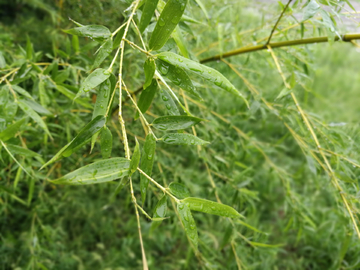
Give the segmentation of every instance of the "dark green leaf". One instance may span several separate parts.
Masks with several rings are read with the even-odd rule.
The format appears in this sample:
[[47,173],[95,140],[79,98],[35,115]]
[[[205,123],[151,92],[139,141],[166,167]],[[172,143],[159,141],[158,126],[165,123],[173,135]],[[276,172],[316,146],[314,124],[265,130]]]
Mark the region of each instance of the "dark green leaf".
[[51,183],[55,184],[76,185],[80,185],[93,184],[107,182],[115,180],[128,175],[129,171],[129,167],[130,161],[124,158],[119,157],[103,160],[98,161],[80,168],[58,179],[51,181]]
[[[149,133],[146,137],[146,138],[142,153],[140,169],[145,172],[148,176],[151,176],[153,165],[155,153],[156,145],[156,140],[153,134]],[[149,182],[149,180],[142,174],[140,174],[140,188],[142,200],[143,205],[144,204],[146,196],[147,189]]]
[[190,209],[194,211],[198,211],[210,214],[222,216],[232,218],[237,218],[242,217],[242,215],[238,213],[235,209],[229,206],[215,202],[203,199],[191,197],[182,200],[183,203],[187,204]]
[[102,157],[105,159],[110,157],[111,156],[112,148],[112,134],[110,130],[106,127],[104,127],[101,132],[101,138],[100,142],[101,150]]
[[195,117],[182,115],[182,116],[178,115],[176,116],[164,116],[156,118],[151,125],[160,130],[166,131],[167,130],[180,130],[188,128],[194,125],[195,125],[201,121],[203,121],[203,119],[197,118]]
[[144,32],[144,31],[149,24],[153,16],[159,0],[146,0],[145,3],[140,21],[138,26],[141,33]]
[[137,169],[139,165],[140,159],[140,147],[138,141],[135,136],[136,145],[130,162],[130,171],[129,175],[131,176]]
[[149,86],[151,85],[153,77],[155,73],[155,63],[154,59],[150,58],[148,58],[144,63],[145,81],[144,86],[143,84],[143,89],[145,89]]
[[160,15],[159,19],[156,25],[149,42],[149,46],[151,50],[159,50],[166,42],[175,28],[179,22],[183,14],[188,1],[189,0],[169,0],[166,4],[163,10]]
[[18,132],[22,125],[25,123],[26,119],[27,118],[24,118],[20,120],[9,126],[4,130],[0,133],[0,140],[4,141],[4,142],[14,137],[16,133],[17,132]]
[[194,220],[190,210],[186,204],[181,202],[177,204],[177,210],[179,214],[180,218],[185,230],[186,234],[191,242],[195,248],[196,250],[198,246],[198,234],[196,224]]
[[194,135],[182,133],[169,133],[171,134],[167,134],[160,139],[162,141],[165,143],[169,144],[178,145],[204,145],[209,144],[209,142],[202,140]]
[[[141,112],[144,113],[147,111],[151,104],[158,88],[158,84],[156,79],[153,79],[151,83],[147,88],[142,91],[137,104]],[[139,112],[137,110],[135,118],[136,120],[139,116]]]
[[171,184],[170,182],[169,188],[172,194],[176,196],[177,198],[182,199],[189,197],[190,197],[190,193],[185,185],[178,183],[172,182]]

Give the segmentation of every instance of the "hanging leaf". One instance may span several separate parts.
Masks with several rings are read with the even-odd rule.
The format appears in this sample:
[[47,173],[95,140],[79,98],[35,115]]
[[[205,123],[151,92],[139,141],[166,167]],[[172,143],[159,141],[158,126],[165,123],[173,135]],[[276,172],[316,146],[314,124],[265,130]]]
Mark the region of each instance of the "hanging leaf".
[[162,141],[167,144],[180,145],[204,145],[209,144],[209,142],[202,140],[194,135],[182,133],[169,133],[171,134],[167,134],[160,139]]
[[173,182],[169,184],[169,189],[173,195],[180,199],[184,199],[185,198],[190,197],[190,193],[186,186],[182,184]]
[[159,0],[145,0],[145,2],[143,10],[139,24],[138,28],[142,34],[146,28],[149,24],[153,16]]
[[167,130],[180,130],[188,128],[195,125],[200,122],[204,120],[202,119],[190,116],[181,115],[177,115],[175,116],[164,116],[156,118],[151,125],[160,130],[166,131]]
[[248,103],[244,97],[238,91],[221,73],[209,67],[188,59],[180,56],[171,52],[163,52],[157,55],[158,59],[162,60],[177,67],[179,67],[187,71],[197,75],[219,87],[226,91],[242,98],[248,107]]
[[185,203],[181,202],[177,204],[177,210],[179,214],[180,218],[185,230],[186,234],[191,242],[195,248],[196,250],[198,246],[198,234],[196,224],[194,220],[190,210]]
[[316,0],[310,0],[310,1],[307,5],[304,10],[303,21],[307,20],[311,18],[319,11],[320,7]]
[[100,115],[99,115],[90,122],[84,127],[83,127],[75,138],[71,141],[66,149],[62,154],[65,158],[69,156],[73,153],[75,149],[81,146],[96,133],[102,128],[104,127],[106,120],[104,116]]
[[26,119],[27,118],[24,118],[20,120],[9,126],[4,130],[1,132],[0,133],[0,140],[4,142],[14,137],[16,133],[17,132],[18,132],[22,125],[25,123]]
[[41,117],[23,100],[19,99],[21,100],[18,100],[19,107],[23,110],[23,112],[34,120],[49,136],[51,139],[52,137],[45,123]]
[[187,204],[190,209],[194,211],[198,211],[210,214],[222,216],[232,218],[237,218],[242,217],[242,215],[238,213],[235,209],[229,206],[215,202],[203,199],[191,197],[182,200],[183,203]]
[[58,179],[49,181],[54,184],[75,185],[83,185],[100,183],[112,181],[128,175],[130,162],[124,158],[119,157],[103,160],[98,161],[80,168]]
[[160,92],[161,100],[162,102],[165,106],[169,115],[180,115],[180,113],[172,97],[168,91],[163,89],[161,89]]
[[[155,153],[156,145],[156,140],[153,134],[149,133],[146,137],[145,142],[142,153],[140,169],[145,172],[148,176],[151,176],[153,165]],[[142,200],[142,204],[144,204],[146,196],[147,189],[149,182],[149,180],[142,174],[140,174],[140,188]]]
[[44,82],[41,77],[38,83],[38,88],[40,100],[40,104],[44,107],[48,107],[47,106],[50,102],[49,97],[47,96],[44,84]]
[[71,91],[65,87],[57,84],[55,88],[55,89],[61,93],[65,96],[82,106],[86,108],[93,109],[93,106],[90,104],[89,104],[88,100],[86,100],[79,98],[74,100],[74,99],[76,95]]
[[102,62],[109,56],[113,49],[113,43],[112,38],[109,38],[102,44],[98,51],[92,68],[94,69],[101,65]]
[[166,42],[175,28],[179,22],[183,14],[188,1],[189,0],[169,0],[166,4],[162,12],[161,13],[157,23],[151,37],[149,42],[149,46],[150,50],[159,50]]
[[140,159],[140,147],[137,138],[135,137],[136,144],[130,163],[130,170],[129,175],[131,176],[137,169],[139,165]]
[[144,86],[143,84],[143,89],[145,89],[149,86],[151,85],[153,77],[155,73],[155,63],[154,59],[150,58],[148,58],[144,63],[145,81]]
[[[142,91],[137,104],[141,112],[144,113],[147,111],[151,104],[156,93],[158,88],[158,84],[156,79],[153,79],[151,83],[147,88]],[[139,112],[138,111],[136,112],[135,121],[139,116]]]
[[112,148],[112,134],[110,130],[105,126],[102,130],[101,133],[101,139],[100,144],[101,148],[101,152],[103,159],[106,159],[110,157],[111,156]]
[[85,93],[92,89],[96,87],[110,77],[111,73],[108,71],[104,69],[100,68],[98,68],[89,75],[84,81],[81,85],[80,89],[75,98],[75,99],[79,97],[81,94],[85,92]]
[[83,37],[87,37],[93,39],[106,39],[110,37],[111,33],[109,29],[104,26],[100,25],[88,25],[86,26],[78,27],[66,30],[63,30],[63,32],[70,34],[79,36]]
[[181,53],[184,57],[189,58],[189,52],[185,44],[185,42],[179,26],[178,24],[172,34],[172,36],[176,43]]
[[159,60],[157,60],[157,68],[160,73],[165,76],[172,82],[179,87],[194,96],[198,99],[202,99],[201,97],[194,87],[190,78],[188,75],[182,68],[176,67],[166,62]]
[[[155,207],[153,215],[153,219],[161,219],[166,217],[167,211],[167,197],[168,196],[164,195],[163,196],[157,203]],[[159,221],[153,221],[151,225],[151,231],[155,229],[160,225],[162,221],[161,220]]]

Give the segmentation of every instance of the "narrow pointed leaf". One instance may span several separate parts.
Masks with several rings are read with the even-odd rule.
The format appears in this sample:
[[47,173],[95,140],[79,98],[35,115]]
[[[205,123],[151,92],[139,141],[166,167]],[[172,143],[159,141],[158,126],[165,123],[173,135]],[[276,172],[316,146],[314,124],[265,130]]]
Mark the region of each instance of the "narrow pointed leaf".
[[80,168],[58,179],[49,181],[54,184],[75,185],[83,185],[100,183],[112,181],[128,175],[129,169],[129,160],[122,158],[118,157],[118,158],[107,159],[98,161]]
[[195,125],[200,122],[204,120],[202,119],[190,116],[180,115],[176,115],[178,116],[164,116],[156,118],[151,125],[160,130],[166,131],[167,130],[180,130],[188,128]]
[[130,171],[129,175],[131,176],[137,169],[139,165],[140,159],[140,147],[137,139],[135,138],[136,144],[130,163]]
[[[144,113],[147,111],[151,104],[156,93],[158,88],[158,84],[156,79],[153,79],[151,83],[147,88],[142,91],[137,104],[141,112]],[[139,116],[139,112],[137,110],[135,118],[136,120]]]
[[178,183],[172,182],[171,184],[170,182],[169,188],[170,192],[177,197],[177,198],[182,199],[189,197],[190,197],[190,195],[189,191],[185,185]]
[[143,10],[139,24],[139,26],[138,26],[141,33],[144,32],[144,31],[149,24],[153,16],[159,0],[145,0],[145,2]]
[[[18,93],[32,100],[34,100],[32,96],[27,91],[21,87],[17,85],[11,85],[11,88]],[[6,85],[3,87],[9,89],[10,86],[8,85]]]
[[111,38],[109,38],[102,44],[97,54],[92,68],[96,68],[101,65],[102,62],[109,56],[113,49],[113,42]]
[[242,98],[248,106],[248,102],[244,99],[242,95],[235,87],[235,86],[231,84],[229,80],[224,77],[221,73],[216,70],[209,67],[183,57],[178,55],[171,52],[163,52],[157,55],[158,59],[162,60],[177,67],[179,67],[185,70],[201,77],[207,81],[222,89],[226,91]]
[[222,216],[232,218],[237,218],[242,217],[242,215],[238,213],[235,209],[229,206],[215,202],[203,199],[191,197],[182,200],[183,203],[187,204],[190,209],[194,211],[198,211],[210,214]]
[[100,68],[98,68],[89,75],[84,81],[81,85],[80,89],[75,98],[75,99],[79,97],[82,93],[85,93],[96,87],[107,79],[108,79],[111,74],[110,72],[104,69]]
[[173,30],[172,36],[176,43],[181,53],[184,57],[189,58],[189,52],[186,45],[185,46],[185,41],[181,32],[179,25],[177,25],[177,26],[174,31]]
[[93,39],[106,39],[110,37],[111,33],[109,29],[104,26],[100,25],[88,25],[86,26],[78,27],[66,30],[62,30],[66,33],[83,37],[87,37]]
[[26,119],[27,118],[24,118],[20,120],[11,125],[9,125],[6,129],[1,132],[0,133],[0,140],[2,140],[4,142],[14,137],[16,133],[17,132],[18,132],[22,125],[25,123]]
[[145,89],[149,86],[151,85],[153,77],[155,73],[155,63],[154,59],[150,58],[148,58],[144,63],[145,81],[144,86],[143,84],[143,89]]
[[58,152],[47,162],[39,169],[41,170],[50,164],[62,158],[63,157],[63,153],[67,148],[70,144],[71,142],[67,144]]
[[74,93],[65,87],[61,85],[56,85],[55,89],[65,96],[82,106],[86,108],[93,109],[93,106],[86,100],[79,98],[78,98],[74,100],[75,96],[76,96],[75,93]]
[[29,157],[40,156],[39,154],[30,150],[17,145],[9,144],[7,144],[7,146],[8,150],[14,154],[17,154],[25,157]]
[[106,120],[104,116],[99,115],[80,130],[79,134],[72,140],[62,155],[65,157],[67,157],[71,155],[75,149],[89,139],[102,128],[105,124]]
[[157,60],[156,62],[158,71],[164,76],[165,76],[173,83],[182,89],[199,99],[203,99],[201,97],[194,86],[190,78],[186,72],[181,68],[180,67],[176,67],[173,65],[161,60]]
[[105,159],[109,158],[111,156],[112,148],[112,141],[113,139],[111,131],[106,127],[102,129],[101,134],[101,138],[100,142],[101,150],[102,157]]
[[209,142],[202,140],[194,135],[182,133],[169,133],[171,134],[167,134],[160,139],[161,140],[165,143],[167,144],[180,145],[204,145],[209,144]]
[[190,210],[186,204],[181,202],[177,204],[177,210],[179,214],[180,218],[185,230],[186,234],[193,245],[197,250],[198,244],[198,234],[196,224],[194,220]]
[[19,107],[23,110],[23,112],[34,120],[48,135],[52,138],[52,137],[45,123],[41,117],[23,100],[19,99],[21,100],[18,100]]
[[[140,169],[150,176],[152,172],[154,159],[156,146],[156,140],[153,134],[149,133],[146,137],[146,138],[142,153]],[[145,176],[141,174],[140,177],[140,188],[142,200],[143,205],[144,204],[146,196],[147,189],[149,182],[149,181]]]
[[303,21],[307,20],[311,18],[319,11],[320,7],[316,0],[310,0],[310,1],[307,5],[304,10]]
[[172,96],[171,95],[167,90],[161,89],[160,92],[161,100],[164,105],[165,105],[166,111],[169,115],[180,115],[180,113],[174,101]]
[[188,1],[189,0],[169,0],[166,4],[163,10],[160,15],[159,19],[156,25],[149,42],[149,46],[151,50],[159,50],[166,42],[175,28],[179,22],[183,14]]
[[161,223],[163,221],[158,219],[164,219],[166,218],[167,210],[167,197],[168,196],[164,195],[163,196],[157,203],[154,210],[153,217],[153,221],[151,225],[151,230],[152,230],[156,229]]

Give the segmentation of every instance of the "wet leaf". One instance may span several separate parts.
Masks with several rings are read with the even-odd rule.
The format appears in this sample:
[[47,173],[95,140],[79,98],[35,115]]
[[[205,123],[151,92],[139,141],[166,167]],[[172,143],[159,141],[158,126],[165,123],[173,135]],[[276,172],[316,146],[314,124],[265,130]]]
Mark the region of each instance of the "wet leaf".
[[160,130],[166,131],[167,130],[180,130],[188,128],[195,125],[200,122],[204,120],[202,119],[190,116],[181,115],[177,115],[175,116],[164,116],[156,118],[151,125]]
[[112,148],[112,141],[113,139],[111,131],[106,127],[104,127],[101,132],[101,138],[100,142],[101,150],[102,157],[105,159],[109,158],[111,156]]
[[183,57],[178,55],[171,52],[163,52],[157,55],[158,59],[162,60],[177,67],[179,67],[185,70],[201,77],[207,81],[222,89],[226,91],[242,98],[249,108],[248,103],[242,95],[222,74],[216,70],[209,67]]
[[311,18],[319,11],[320,7],[316,0],[310,0],[310,1],[307,5],[304,10],[303,21],[307,20]]
[[182,200],[183,203],[187,204],[190,209],[194,211],[198,211],[210,214],[222,216],[232,218],[237,218],[242,217],[242,215],[238,213],[235,209],[229,206],[215,202],[203,199],[191,197]]
[[4,142],[14,137],[16,133],[17,132],[18,132],[22,125],[25,123],[26,119],[27,118],[24,118],[20,120],[11,125],[9,125],[6,129],[1,132],[0,133],[0,140],[2,140]]
[[70,34],[79,36],[83,37],[87,37],[93,39],[106,39],[110,37],[111,33],[109,29],[104,26],[100,25],[88,25],[86,26],[78,27],[66,30],[63,30],[63,32]]
[[161,100],[164,105],[165,105],[167,113],[170,115],[180,115],[180,113],[174,101],[172,96],[171,95],[167,90],[161,89],[160,92]]
[[[154,210],[153,216],[153,220],[159,219],[163,219],[166,217],[167,211],[167,197],[168,196],[164,195],[163,196],[157,203]],[[161,223],[163,221],[159,220],[157,221],[153,221],[151,226],[151,230],[153,230],[158,227]]]
[[145,0],[145,2],[143,10],[139,24],[139,26],[138,26],[141,33],[144,32],[144,31],[149,24],[153,16],[159,0]]
[[128,175],[130,162],[126,158],[117,157],[98,161],[80,168],[58,179],[49,181],[54,184],[75,185],[83,185],[100,183],[112,181]]
[[7,146],[8,150],[14,154],[18,154],[25,157],[29,157],[40,156],[39,154],[30,150],[17,145],[9,144],[7,144]]
[[75,93],[74,93],[65,87],[57,84],[55,88],[61,93],[70,99],[86,108],[93,109],[93,106],[86,100],[79,98],[78,98],[74,100],[75,96],[76,96]]
[[98,52],[97,53],[94,63],[92,68],[94,69],[101,65],[102,62],[109,56],[113,49],[113,42],[111,38],[109,38],[102,44]]
[[144,86],[143,84],[143,89],[145,89],[149,86],[151,85],[153,77],[155,73],[155,63],[154,59],[150,58],[148,58],[144,63],[145,81]]
[[158,71],[164,76],[165,76],[173,83],[182,89],[186,91],[197,98],[198,99],[202,99],[201,97],[194,86],[190,78],[186,72],[181,68],[180,67],[176,67],[166,62],[161,60],[157,60],[156,62]]
[[169,133],[171,134],[167,134],[160,139],[162,141],[165,143],[169,144],[178,145],[204,145],[209,144],[209,142],[202,140],[194,135],[181,133]]
[[[17,85],[11,85],[11,88],[18,93],[32,100],[34,100],[32,96],[30,95],[28,91],[27,91],[21,87]],[[5,85],[3,88],[9,89],[10,86],[9,85]]]
[[99,68],[95,70],[82,82],[80,89],[75,98],[75,99],[79,97],[82,93],[86,93],[92,89],[96,87],[110,77],[111,73],[105,69]]
[[[156,80],[157,79],[153,79],[151,83],[147,88],[142,91],[137,104],[141,112],[144,113],[147,111],[151,104],[156,93],[158,88],[158,84]],[[136,120],[139,116],[139,112],[137,110],[135,118]]]
[[136,145],[130,162],[130,171],[129,175],[131,176],[137,169],[139,165],[140,159],[140,147],[138,141],[135,136]]
[[189,58],[189,52],[186,45],[185,46],[185,42],[179,26],[178,24],[172,34],[172,36],[176,43],[181,53],[184,57]]
[[[153,134],[149,133],[146,137],[145,143],[143,149],[141,158],[141,162],[140,169],[145,172],[148,176],[151,176],[153,165],[155,153],[156,145],[156,140]],[[146,196],[147,189],[149,182],[149,180],[142,174],[140,174],[140,188],[142,200],[143,205],[144,204]]]
[[183,14],[188,1],[189,0],[169,0],[166,4],[162,12],[161,13],[157,23],[149,41],[149,48],[152,50],[159,50],[166,42],[175,28],[179,22]]
[[190,193],[186,186],[182,184],[173,182],[169,184],[169,189],[173,195],[180,199],[184,199],[185,198],[190,197]]
[[190,210],[186,204],[181,202],[177,204],[177,210],[179,214],[180,218],[185,230],[186,234],[193,245],[197,250],[198,244],[198,234],[196,224],[194,220]]

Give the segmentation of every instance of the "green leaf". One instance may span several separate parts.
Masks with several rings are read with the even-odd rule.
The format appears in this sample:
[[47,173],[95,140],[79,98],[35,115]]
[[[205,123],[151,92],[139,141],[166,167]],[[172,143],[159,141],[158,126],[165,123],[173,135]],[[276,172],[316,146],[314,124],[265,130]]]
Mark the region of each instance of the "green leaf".
[[58,179],[49,181],[54,184],[75,185],[80,185],[93,184],[107,182],[112,181],[117,179],[128,175],[130,162],[124,158],[119,157],[103,160],[98,161],[80,168]]
[[107,119],[103,116],[99,115],[90,122],[84,127],[83,127],[75,138],[71,141],[66,149],[63,153],[62,156],[67,157],[71,155],[75,149],[76,148],[82,145],[96,133],[102,128],[104,127],[106,120]]
[[137,169],[139,165],[140,159],[140,147],[137,138],[135,137],[136,144],[130,163],[130,170],[129,175],[131,176]]
[[185,42],[179,26],[178,24],[172,34],[172,36],[176,43],[181,53],[184,57],[189,58],[189,52],[185,44]]
[[[142,153],[140,169],[145,172],[148,176],[151,176],[154,160],[156,145],[156,140],[153,134],[149,133],[146,137],[145,142]],[[147,178],[142,174],[140,174],[140,188],[142,200],[142,205],[145,202],[147,189],[149,182],[148,178]]]
[[86,108],[93,109],[93,107],[87,100],[81,99],[79,98],[74,100],[75,96],[75,93],[74,93],[65,87],[57,84],[55,88],[61,93],[65,96],[77,103],[81,105]]
[[206,19],[209,19],[209,16],[204,4],[203,4],[201,0],[195,0],[196,2],[199,6],[203,12],[206,17]]
[[187,204],[190,209],[194,211],[198,211],[210,214],[222,216],[232,218],[237,218],[242,217],[242,215],[238,213],[235,209],[229,206],[215,202],[203,199],[191,197],[182,200],[183,203]]
[[25,123],[26,119],[27,118],[24,118],[7,127],[6,129],[1,132],[0,133],[0,140],[2,140],[4,142],[14,137],[16,133],[17,132],[18,132],[22,125]]
[[109,56],[113,49],[113,42],[111,38],[109,38],[102,44],[98,51],[92,68],[94,69],[96,68]]
[[235,86],[230,83],[221,73],[216,70],[209,67],[188,59],[180,56],[171,52],[163,52],[157,55],[158,59],[162,60],[177,67],[179,67],[187,71],[197,75],[208,81],[212,83],[216,86],[226,91],[242,98],[248,107],[248,103],[241,93],[239,93]]
[[0,68],[3,69],[6,67],[6,63],[5,59],[3,55],[3,53],[4,52],[0,51]]
[[[155,207],[153,215],[153,219],[158,219],[165,218],[167,213],[167,197],[168,196],[164,195],[163,196],[157,203]],[[158,227],[161,223],[163,221],[159,220],[161,221],[153,221],[151,227],[151,231]]]
[[[30,95],[28,91],[27,91],[21,87],[17,85],[11,85],[11,88],[18,93],[32,100],[34,100],[32,96]],[[10,86],[9,85],[5,85],[3,88],[9,89]]]
[[149,46],[150,50],[159,50],[166,42],[175,28],[179,22],[183,14],[188,1],[189,0],[169,0],[166,4],[163,10],[160,15],[159,19],[152,34],[149,42]]
[[317,2],[316,0],[310,0],[310,1],[306,7],[305,8],[303,17],[303,21],[307,20],[311,18],[317,13],[320,8],[320,6]]
[[80,49],[78,36],[77,35],[73,35],[72,38],[72,46],[74,50],[76,53],[79,52]]
[[46,107],[49,103],[50,101],[48,96],[47,96],[44,84],[44,81],[40,78],[38,85],[39,94],[40,100],[40,104],[44,107]]
[[161,100],[162,102],[165,106],[169,115],[180,115],[180,113],[174,101],[172,96],[171,95],[167,90],[161,89],[160,92]]
[[102,157],[105,159],[110,157],[111,156],[112,148],[112,141],[113,139],[111,131],[105,126],[102,130],[101,133],[101,138],[100,142],[101,150]]
[[196,224],[194,220],[190,210],[186,204],[181,202],[177,204],[177,210],[179,214],[180,218],[181,221],[184,227],[186,234],[191,242],[195,248],[196,250],[198,246],[198,234]]
[[141,33],[144,32],[144,31],[149,24],[153,16],[159,0],[146,0],[144,6],[140,21],[138,27]]
[[25,103],[36,112],[40,114],[47,115],[52,115],[52,113],[42,106],[36,102],[32,100],[27,100],[23,99],[24,104]]
[[209,144],[209,142],[202,140],[194,135],[182,133],[169,133],[171,134],[167,134],[160,139],[162,141],[165,143],[175,145],[204,145]]
[[8,150],[14,154],[18,154],[25,157],[31,157],[40,156],[39,154],[30,150],[17,145],[9,144],[7,144],[7,146]]
[[190,116],[180,115],[182,116],[178,115],[176,116],[164,116],[156,118],[151,125],[155,127],[157,129],[165,131],[168,130],[180,130],[188,128],[195,125],[200,122],[204,120],[202,119]]
[[[158,84],[156,79],[153,79],[151,83],[147,88],[142,91],[137,104],[141,112],[144,113],[147,111],[151,104],[156,93],[158,88]],[[139,112],[138,111],[136,112],[135,121],[139,116]]]
[[24,113],[32,118],[44,131],[48,134],[51,139],[52,137],[45,123],[41,117],[23,100],[19,99],[21,100],[18,100],[19,107],[23,110]]
[[63,157],[63,153],[67,148],[70,144],[72,142],[70,142],[67,144],[59,151],[47,162],[39,169],[41,170],[50,164],[62,158]]
[[165,76],[172,82],[179,87],[199,99],[203,99],[201,97],[194,87],[190,78],[188,75],[182,68],[173,66],[173,65],[163,61],[159,60],[157,60],[157,68],[160,73]]
[[173,195],[175,195],[177,198],[182,199],[189,197],[190,197],[190,193],[185,185],[178,183],[173,182],[169,184],[169,189]]
[[70,34],[79,36],[83,37],[87,37],[93,39],[106,39],[110,37],[111,33],[109,29],[104,26],[100,25],[88,25],[86,26],[78,27],[66,30],[63,30],[63,32]]
[[149,86],[151,85],[153,77],[155,73],[155,63],[154,59],[150,58],[148,58],[144,63],[145,81],[144,86],[143,84],[143,89],[145,89]]
[[81,94],[85,92],[85,93],[96,87],[110,77],[111,73],[105,69],[99,68],[95,70],[82,82],[80,89],[75,98],[75,99],[79,97]]

